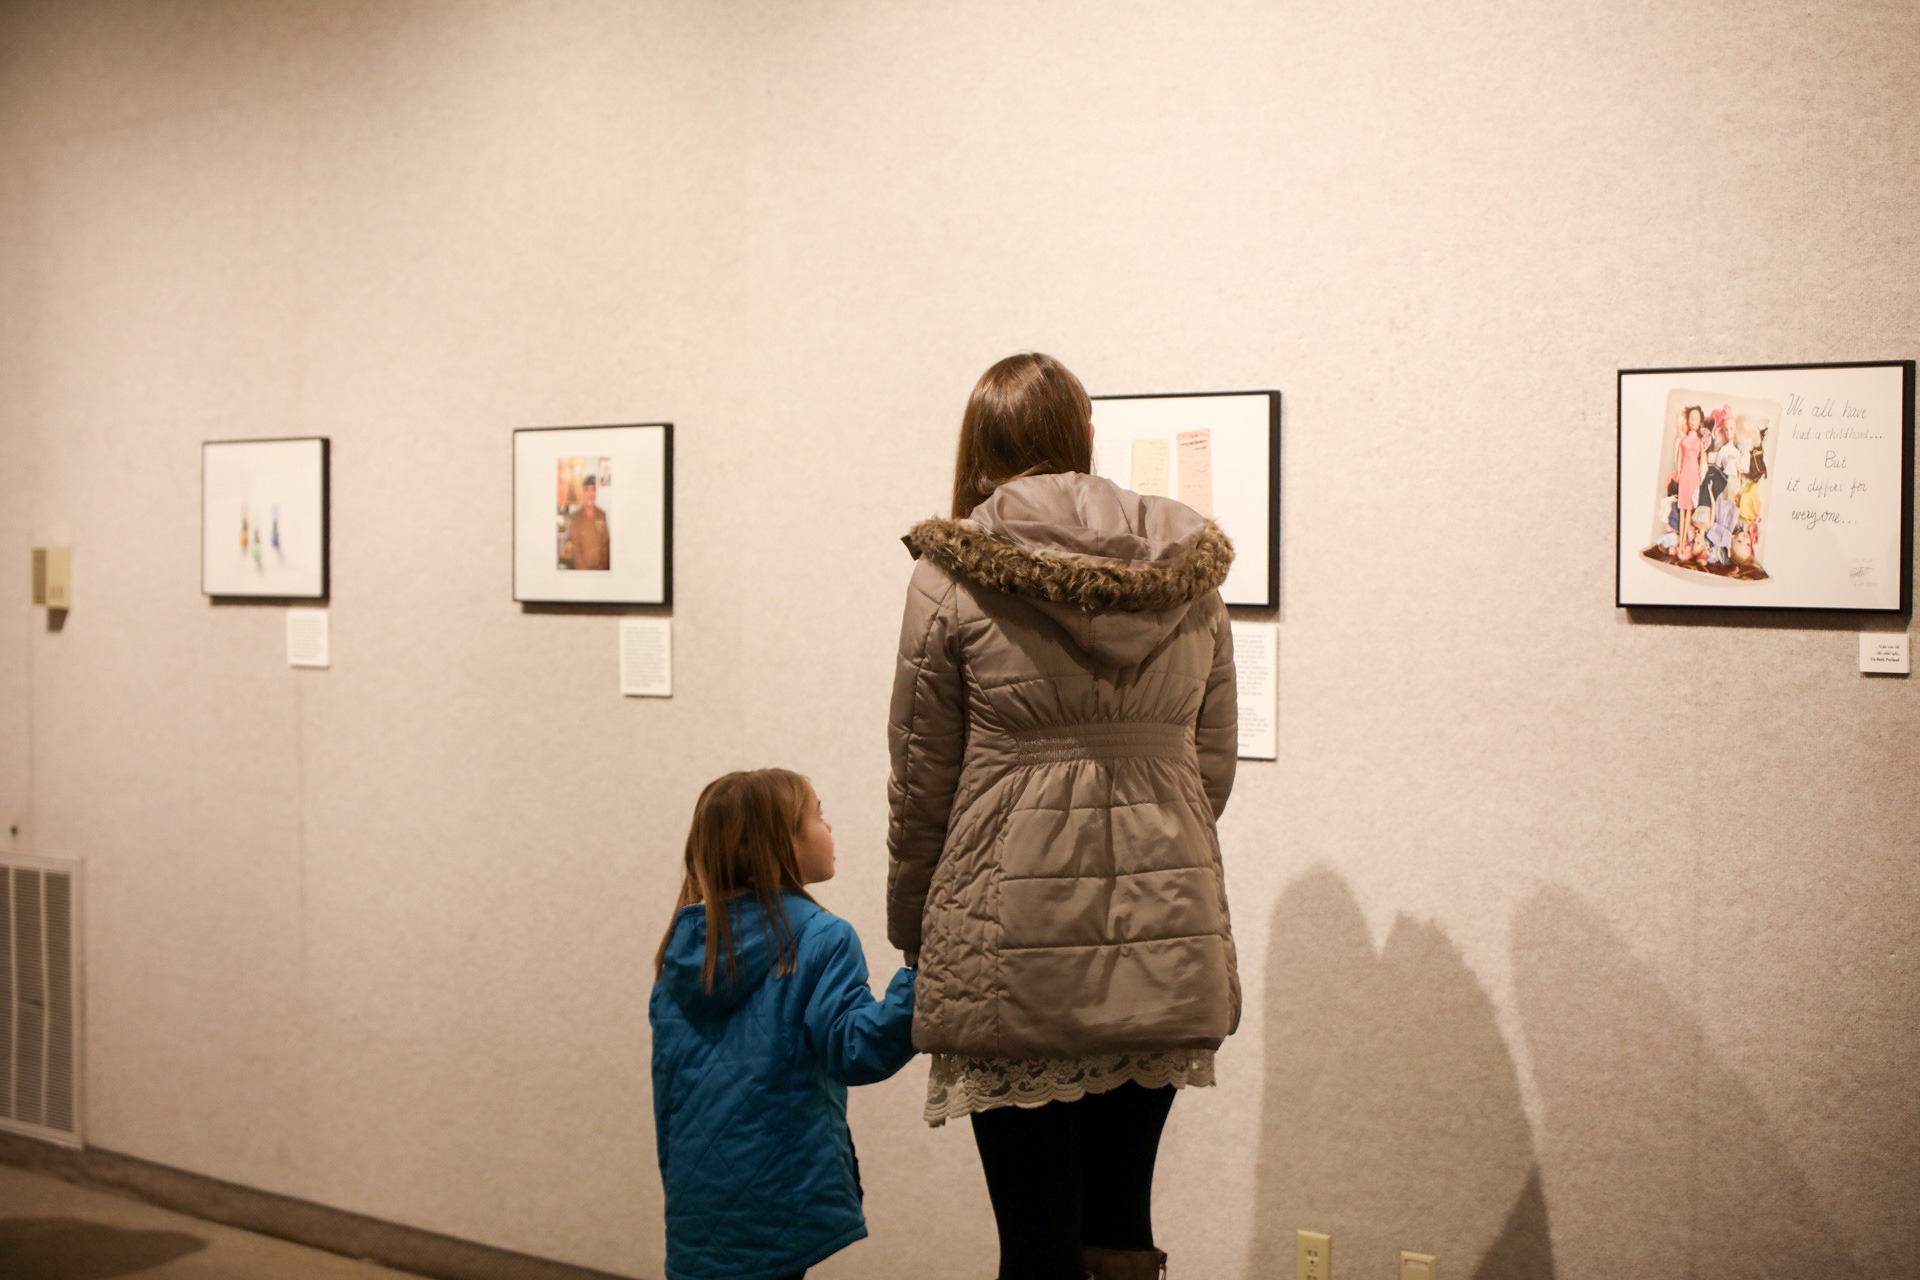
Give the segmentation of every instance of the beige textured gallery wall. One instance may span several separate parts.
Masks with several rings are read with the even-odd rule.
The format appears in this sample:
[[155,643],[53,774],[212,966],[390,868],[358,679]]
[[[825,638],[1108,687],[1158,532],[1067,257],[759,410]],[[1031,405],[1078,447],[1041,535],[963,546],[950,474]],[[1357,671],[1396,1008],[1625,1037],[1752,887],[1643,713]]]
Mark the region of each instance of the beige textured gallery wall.
[[[1451,1276],[1751,1274],[1897,1275],[1920,1250],[1920,856],[1915,686],[1855,670],[1857,618],[1628,615],[1613,608],[1614,370],[1649,365],[1913,358],[1920,333],[1920,10],[1909,4],[1220,4],[472,3],[18,3],[0,13],[0,720],[0,796],[13,850],[87,859],[87,1139],[109,1150],[485,1243],[640,1277],[661,1274],[643,995],[694,793],[724,768],[778,761],[815,777],[839,834],[842,873],[822,897],[861,928],[882,970],[884,715],[910,521],[940,508],[960,406],[977,372],[1013,349],[1050,350],[1102,392],[1277,388],[1285,394],[1279,761],[1248,764],[1222,829],[1249,1005],[1213,1090],[1181,1099],[1161,1162],[1158,1227],[1181,1275],[1288,1276],[1293,1228],[1331,1230],[1344,1275],[1390,1275],[1397,1248],[1434,1251]],[[618,698],[613,614],[517,607],[509,587],[508,432],[517,426],[668,419],[676,423],[675,698]],[[281,609],[208,603],[197,584],[199,442],[288,433],[332,438],[333,668],[289,670]],[[854,1101],[875,1238],[819,1269],[822,1276],[988,1275],[992,1232],[966,1129],[923,1127],[920,1065]],[[28,544],[72,542],[78,603],[58,632],[24,602]]]

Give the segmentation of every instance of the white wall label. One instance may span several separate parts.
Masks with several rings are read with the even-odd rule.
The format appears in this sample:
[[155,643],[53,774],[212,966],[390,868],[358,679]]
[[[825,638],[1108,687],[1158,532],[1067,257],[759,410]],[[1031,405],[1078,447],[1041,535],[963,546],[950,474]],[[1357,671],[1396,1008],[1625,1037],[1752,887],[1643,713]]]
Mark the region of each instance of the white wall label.
[[671,619],[622,619],[620,626],[620,685],[623,696],[671,697],[672,691]]
[[1904,675],[1910,673],[1909,637],[1903,633],[1867,632],[1859,635],[1859,670],[1866,673],[1897,674]]
[[1238,756],[1249,759],[1277,759],[1277,623],[1232,623],[1238,700],[1239,734]]
[[330,668],[329,611],[324,609],[293,608],[287,610],[287,661],[292,667]]

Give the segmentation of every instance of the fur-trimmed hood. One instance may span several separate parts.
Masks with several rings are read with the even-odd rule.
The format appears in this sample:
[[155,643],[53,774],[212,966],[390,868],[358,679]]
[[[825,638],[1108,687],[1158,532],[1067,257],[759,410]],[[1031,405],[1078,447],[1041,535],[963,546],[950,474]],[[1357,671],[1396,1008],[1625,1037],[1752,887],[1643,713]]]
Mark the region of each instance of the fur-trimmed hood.
[[1219,588],[1234,558],[1231,544],[1215,524],[1172,499],[1134,494],[1103,478],[1078,472],[1026,477],[1004,483],[965,520],[929,519],[915,525],[904,540],[910,549],[970,583],[1019,596],[1040,609],[1096,660],[1122,666],[1141,662],[1178,625],[1193,604]]

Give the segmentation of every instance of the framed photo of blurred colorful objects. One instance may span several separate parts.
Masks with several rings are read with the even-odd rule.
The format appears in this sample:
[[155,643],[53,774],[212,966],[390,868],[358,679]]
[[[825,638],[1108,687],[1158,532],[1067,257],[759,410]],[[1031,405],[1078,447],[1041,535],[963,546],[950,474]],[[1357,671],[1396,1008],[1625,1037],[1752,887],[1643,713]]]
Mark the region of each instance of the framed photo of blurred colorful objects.
[[321,600],[328,596],[328,438],[287,438],[204,442],[202,448],[202,590],[208,597],[272,600]]
[[1617,607],[1661,606],[1903,613],[1912,607],[1914,361],[1621,370],[1618,374]]

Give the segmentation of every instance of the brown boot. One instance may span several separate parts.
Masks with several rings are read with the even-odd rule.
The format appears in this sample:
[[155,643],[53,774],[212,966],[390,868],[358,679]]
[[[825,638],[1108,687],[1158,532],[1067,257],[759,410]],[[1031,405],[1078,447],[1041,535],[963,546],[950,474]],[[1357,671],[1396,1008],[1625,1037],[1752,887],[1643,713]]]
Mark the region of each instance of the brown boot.
[[1088,1246],[1082,1249],[1082,1258],[1094,1280],[1165,1280],[1168,1254],[1156,1249],[1140,1251],[1120,1251]]

